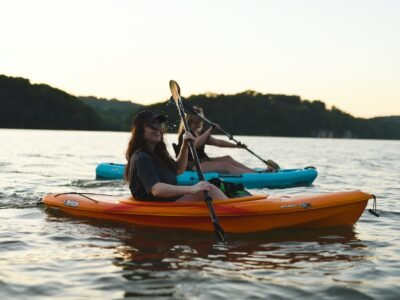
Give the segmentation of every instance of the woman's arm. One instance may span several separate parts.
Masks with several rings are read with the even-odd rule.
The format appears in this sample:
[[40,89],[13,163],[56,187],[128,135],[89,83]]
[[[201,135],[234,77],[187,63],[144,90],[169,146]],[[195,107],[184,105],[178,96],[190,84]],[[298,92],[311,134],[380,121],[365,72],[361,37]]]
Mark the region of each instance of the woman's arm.
[[182,186],[172,185],[164,183],[159,182],[154,185],[151,189],[151,193],[156,197],[166,198],[171,197],[181,196],[185,194],[195,194],[201,191],[206,191],[204,190],[210,191],[211,187],[211,183],[210,183],[206,181],[201,181],[196,184],[192,186]]
[[191,140],[195,140],[195,139],[191,133],[184,133],[184,134],[182,137],[183,141],[181,146],[180,151],[176,160],[178,167],[177,171],[178,175],[183,173],[186,170],[188,158],[188,141]]
[[207,141],[207,145],[218,146],[216,147],[233,148],[241,148],[241,146],[237,144],[232,143],[224,140],[213,138],[215,137],[210,136]]
[[196,138],[195,143],[194,141],[195,148],[198,148],[204,145],[208,140],[210,136],[211,132],[213,128],[211,127],[210,127],[202,134]]

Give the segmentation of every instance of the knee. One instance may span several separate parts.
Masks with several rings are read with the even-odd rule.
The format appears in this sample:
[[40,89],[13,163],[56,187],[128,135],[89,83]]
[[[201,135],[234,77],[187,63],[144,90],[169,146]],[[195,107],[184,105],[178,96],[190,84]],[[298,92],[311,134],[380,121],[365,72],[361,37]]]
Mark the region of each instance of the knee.
[[233,160],[231,156],[229,155],[224,155],[226,156],[221,156],[217,158],[217,161],[224,162],[231,162]]
[[210,192],[214,192],[219,191],[219,188],[212,184],[211,183]]
[[210,189],[210,193],[212,196],[213,197],[220,197],[222,192],[219,188],[214,185],[212,185]]
[[214,199],[223,200],[228,198],[219,188],[213,185],[212,186],[210,190],[210,193]]
[[225,155],[225,159],[229,161],[234,161],[232,157],[229,155],[227,155],[226,157]]

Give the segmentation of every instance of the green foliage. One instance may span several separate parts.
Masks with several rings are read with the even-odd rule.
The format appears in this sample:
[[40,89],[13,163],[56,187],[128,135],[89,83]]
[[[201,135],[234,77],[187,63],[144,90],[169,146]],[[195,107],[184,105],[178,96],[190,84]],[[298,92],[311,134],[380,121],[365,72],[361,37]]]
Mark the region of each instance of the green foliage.
[[[328,110],[323,102],[303,100],[298,96],[286,95],[263,94],[249,90],[234,95],[214,94],[210,93],[190,96],[187,100],[189,104],[203,107],[206,117],[219,124],[227,131],[233,134],[303,137],[316,137],[394,139],[400,139],[400,116],[384,117],[368,119],[356,118],[334,107]],[[119,130],[124,131],[130,129],[132,117],[141,109],[147,109],[167,115],[168,132],[177,132],[179,121],[177,110],[173,102],[166,102],[145,106],[126,101],[100,99],[93,97],[82,97],[78,98],[44,84],[31,84],[28,79],[0,76],[0,128],[66,129],[107,130]]]
[[28,79],[18,78],[14,78],[0,75],[0,128],[21,128],[44,129],[69,129],[102,130],[106,127],[103,122],[93,110],[78,99],[60,90],[56,89],[44,84],[31,84]]
[[79,99],[96,111],[96,112],[101,118],[107,126],[107,130],[124,131],[130,130],[131,123],[132,117],[135,113],[143,107],[143,105],[138,104],[128,101],[121,101],[114,99],[109,100],[101,98],[91,97],[79,97]]
[[[220,95],[212,94],[194,95],[185,100],[190,104],[203,107],[206,117],[222,126],[228,132],[239,135],[257,135],[303,137],[363,138],[400,139],[400,117],[387,117],[368,119],[356,118],[335,107],[328,109],[322,101],[314,101],[302,100],[297,96],[262,94],[251,91],[246,91],[233,95]],[[166,114],[168,118],[168,128],[170,132],[176,132],[179,122],[179,117],[174,103],[164,102],[146,107],[158,113]]]

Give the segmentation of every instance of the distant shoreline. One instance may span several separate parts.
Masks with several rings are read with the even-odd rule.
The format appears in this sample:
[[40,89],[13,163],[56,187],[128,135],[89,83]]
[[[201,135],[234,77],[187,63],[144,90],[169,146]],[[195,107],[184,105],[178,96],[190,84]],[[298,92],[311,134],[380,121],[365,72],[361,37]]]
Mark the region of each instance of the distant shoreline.
[[[264,94],[250,90],[231,95],[207,93],[188,97],[185,101],[191,105],[202,106],[208,119],[221,125],[224,130],[234,135],[249,136],[292,137],[317,138],[336,138],[400,140],[400,116],[375,117],[370,119],[358,118],[342,111],[338,107],[327,108],[324,102],[317,100],[311,101],[302,99],[295,95],[273,94]],[[44,84],[31,84],[29,79],[9,77],[0,74],[0,128],[19,129],[74,130],[113,132],[130,132],[132,118],[140,110],[147,109],[167,116],[167,132],[176,131],[179,125],[180,119],[175,106],[167,101],[145,106],[128,101],[101,99],[94,97],[77,97]]]
[[[235,137],[243,137],[258,138],[256,137],[265,138],[279,139],[283,138],[302,139],[309,139],[332,140],[363,140],[380,141],[378,140],[385,141],[391,141],[395,142],[400,141],[400,139],[383,139],[375,138],[377,139],[367,138],[351,138],[329,137],[306,137],[278,136],[274,136],[252,135],[235,135]],[[116,131],[106,130],[108,131],[100,130],[88,130],[66,129],[35,129],[25,128],[27,129],[21,128],[0,128],[0,131],[53,131],[76,132],[84,132],[107,133],[125,133],[129,136],[130,131]],[[223,138],[226,136],[222,134],[212,134],[215,136],[219,136]],[[177,133],[167,132],[166,135],[177,135]]]

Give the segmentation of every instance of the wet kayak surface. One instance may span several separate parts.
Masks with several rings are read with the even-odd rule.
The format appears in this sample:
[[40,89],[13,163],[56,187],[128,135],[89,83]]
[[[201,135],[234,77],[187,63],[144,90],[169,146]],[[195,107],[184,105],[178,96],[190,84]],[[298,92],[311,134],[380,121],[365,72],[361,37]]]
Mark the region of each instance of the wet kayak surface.
[[[349,298],[358,299],[398,299],[400,295],[400,145],[400,141],[315,139],[255,137],[239,137],[243,142],[265,158],[271,158],[284,167],[300,167],[311,165],[318,167],[319,175],[311,187],[252,191],[276,195],[296,195],[357,189],[376,194],[378,198],[378,209],[381,216],[377,218],[365,211],[354,228],[302,229],[290,229],[254,234],[230,234],[226,245],[217,243],[213,234],[173,229],[159,229],[72,217],[64,214],[46,210],[36,201],[47,192],[78,191],[125,195],[129,194],[127,185],[120,181],[95,181],[93,170],[100,161],[123,162],[125,147],[129,137],[129,133],[26,130],[2,130],[0,134],[2,144],[0,148],[0,231],[0,295],[2,299],[83,299],[88,297],[101,299],[144,298],[177,299],[292,299],[297,296],[315,299]],[[259,161],[241,149],[227,149],[226,153],[251,166],[260,166]],[[221,150],[209,146],[209,155],[221,155]],[[176,140],[176,135],[167,135],[166,139],[170,144]]]

